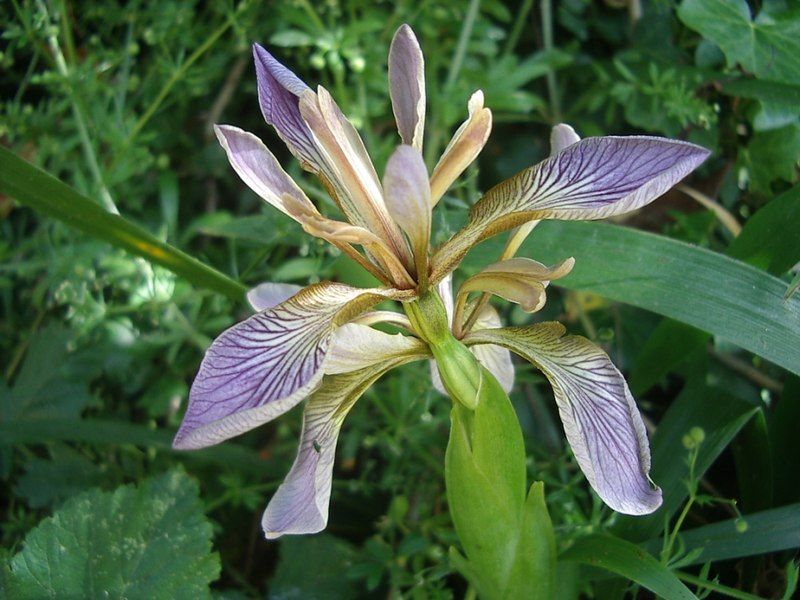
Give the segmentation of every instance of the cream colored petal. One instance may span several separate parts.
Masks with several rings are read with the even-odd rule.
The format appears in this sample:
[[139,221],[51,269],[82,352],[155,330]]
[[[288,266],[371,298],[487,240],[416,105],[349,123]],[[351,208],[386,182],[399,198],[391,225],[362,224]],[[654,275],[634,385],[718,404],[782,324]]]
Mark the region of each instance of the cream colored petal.
[[428,249],[431,229],[431,213],[430,190],[427,170],[422,156],[419,151],[408,145],[401,145],[392,155],[387,163],[384,179],[384,188],[388,209],[395,221],[406,234],[411,242],[418,276],[420,278],[427,274]]
[[521,306],[527,312],[536,312],[544,306],[546,299],[545,289],[551,280],[565,277],[574,266],[574,259],[568,258],[551,268],[531,259],[523,258],[514,258],[489,265],[479,273],[467,279],[461,287],[457,304],[463,306],[467,295],[472,292],[488,292],[502,297]]
[[424,58],[418,42],[412,30],[407,24],[402,24],[394,35],[389,52],[388,73],[392,106],[400,136],[404,144],[411,145],[418,151],[422,151],[426,102],[424,70]]
[[414,355],[427,355],[427,345],[416,337],[400,334],[388,334],[364,325],[350,323],[342,326],[336,331],[333,338],[329,357],[326,362],[325,374],[338,374],[351,372],[368,367],[378,362],[401,356]]
[[470,99],[468,105],[469,116],[456,132],[442,155],[431,176],[431,200],[434,206],[452,184],[476,158],[485,144],[491,131],[492,119],[491,111],[483,106],[484,101],[483,92],[479,90],[474,93]]
[[404,264],[411,266],[411,254],[399,229],[390,216],[383,200],[383,191],[374,168],[358,133],[323,87],[319,87],[316,95],[309,90],[300,99],[301,114],[313,133],[319,145],[326,152],[334,171],[336,181],[331,182],[332,192],[348,220],[355,225],[363,227],[380,237]]
[[[515,373],[510,351],[502,346],[491,344],[480,344],[469,347],[472,352],[481,364],[487,368],[497,380],[506,393],[510,393],[513,388]],[[482,307],[473,329],[493,329],[502,327],[502,323],[499,315],[494,307],[488,304]]]

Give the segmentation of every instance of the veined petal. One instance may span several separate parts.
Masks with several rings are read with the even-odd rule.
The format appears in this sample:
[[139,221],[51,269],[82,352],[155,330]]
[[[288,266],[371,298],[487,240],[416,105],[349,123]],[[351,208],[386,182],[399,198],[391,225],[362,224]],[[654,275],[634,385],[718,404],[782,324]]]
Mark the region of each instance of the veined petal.
[[491,131],[492,119],[491,111],[483,106],[484,102],[483,92],[478,90],[471,97],[468,103],[468,118],[458,129],[449,143],[434,169],[430,179],[432,205],[436,204],[452,184],[476,158],[485,144]]
[[311,204],[305,194],[282,168],[277,160],[258,137],[239,128],[227,125],[215,125],[214,129],[220,143],[226,152],[229,162],[241,179],[258,195],[267,202],[285,214],[289,214],[282,198],[286,195]]
[[384,179],[384,187],[387,205],[390,213],[394,220],[407,235],[411,243],[417,270],[418,278],[427,276],[428,249],[431,230],[431,197],[427,170],[422,156],[419,151],[409,145],[401,145],[392,155],[387,163]]
[[361,369],[380,361],[395,357],[410,355],[424,355],[428,354],[427,345],[416,337],[400,334],[388,334],[364,325],[349,323],[338,328],[334,334],[328,359],[325,368],[325,373],[329,375],[347,373]]
[[505,260],[489,265],[480,272],[466,280],[459,290],[458,304],[463,305],[469,293],[478,291],[492,293],[518,304],[527,312],[536,312],[544,306],[546,299],[545,289],[551,280],[566,276],[574,266],[574,259],[569,258],[550,268],[532,259],[518,257]]
[[378,363],[354,372],[325,377],[321,386],[310,398],[305,408],[301,441],[296,459],[288,475],[271,500],[262,518],[262,525],[266,538],[273,539],[288,534],[306,534],[319,532],[327,526],[335,450],[342,422],[359,397],[385,372],[395,367],[420,357],[411,354],[392,358],[385,358]]
[[646,136],[587,138],[568,146],[557,154],[523,171],[488,191],[472,208],[468,225],[440,248],[434,256],[431,280],[435,282],[458,264],[470,247],[490,236],[528,221],[547,218],[573,220],[599,219],[628,212],[645,205],[661,195],[705,160],[710,151],[690,143]]
[[383,200],[383,191],[374,168],[358,133],[341,111],[325,88],[319,86],[316,94],[309,91],[302,96],[300,103],[301,114],[310,127],[319,146],[325,150],[333,170],[332,192],[348,220],[371,231],[386,242],[398,258],[405,264],[412,264],[409,250],[397,226],[391,218]]
[[487,329],[474,331],[467,336],[467,343],[490,343],[503,345],[532,363],[544,373],[552,385],[565,432],[579,465],[597,494],[614,510],[627,514],[638,515],[651,513],[660,506],[662,499],[661,490],[653,487],[649,478],[650,452],[644,424],[624,378],[601,349],[581,336],[564,335],[565,329],[560,323],[548,322],[525,328]]
[[390,47],[388,65],[388,73],[392,106],[400,136],[404,144],[411,145],[418,151],[422,151],[426,102],[424,70],[424,58],[416,37],[410,26],[404,24],[396,31]]
[[247,299],[252,308],[257,312],[268,310],[284,302],[302,290],[302,287],[294,284],[282,283],[264,282],[248,291],[247,295]]
[[391,289],[359,289],[327,282],[309,286],[283,303],[271,309],[257,314],[225,331],[214,341],[207,351],[191,389],[187,411],[173,444],[178,449],[193,449],[209,446],[244,432],[283,414],[307,396],[318,384],[322,377],[331,335],[334,329],[385,298],[400,298],[408,295]]
[[292,153],[298,158],[304,168],[315,173],[326,170],[326,161],[316,143],[309,127],[300,114],[299,99],[310,88],[278,61],[266,50],[258,44],[253,44],[253,52],[258,84],[258,97],[262,113],[267,123],[273,127]]
[[557,154],[571,145],[580,141],[580,138],[571,126],[567,124],[562,123],[554,126],[551,131],[550,141],[551,149],[550,155],[552,156]]

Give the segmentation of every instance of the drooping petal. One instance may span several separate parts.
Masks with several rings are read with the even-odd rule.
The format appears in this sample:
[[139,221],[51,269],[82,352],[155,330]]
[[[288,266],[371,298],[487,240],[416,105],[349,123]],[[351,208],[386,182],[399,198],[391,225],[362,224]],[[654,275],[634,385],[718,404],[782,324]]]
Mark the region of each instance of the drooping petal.
[[333,169],[332,193],[348,220],[373,232],[387,243],[401,260],[406,259],[411,264],[409,251],[399,229],[390,216],[383,199],[383,191],[374,168],[358,133],[326,90],[320,86],[316,94],[309,92],[303,95],[300,102],[301,114],[311,129],[318,144],[325,152]]
[[253,52],[257,78],[259,103],[266,122],[273,127],[292,153],[298,158],[304,168],[315,173],[326,171],[326,159],[320,151],[308,125],[302,118],[299,107],[299,98],[311,89],[260,45],[254,43]]
[[264,282],[248,291],[247,295],[247,299],[252,308],[257,312],[268,310],[284,302],[302,290],[302,287],[294,284],[282,283]]
[[193,449],[209,446],[244,432],[270,420],[290,409],[313,391],[322,377],[331,335],[335,328],[385,298],[400,298],[404,293],[389,289],[358,289],[343,285],[326,282],[309,286],[285,302],[269,310],[257,314],[225,331],[212,344],[207,351],[191,389],[187,411],[173,444],[178,449]]
[[353,320],[353,323],[370,326],[375,324],[382,323],[388,324],[401,329],[411,332],[413,328],[408,317],[404,314],[393,311],[385,310],[367,311]]
[[335,451],[339,431],[345,417],[360,396],[385,372],[404,363],[422,357],[407,354],[398,357],[384,358],[376,364],[353,372],[325,377],[321,386],[310,398],[305,408],[301,441],[297,456],[289,474],[270,501],[262,519],[262,525],[266,538],[273,539],[288,534],[307,534],[319,532],[327,526]]
[[468,118],[458,129],[449,143],[434,169],[430,179],[431,189],[431,200],[434,206],[452,184],[476,158],[485,144],[490,134],[492,123],[492,116],[491,111],[483,106],[484,101],[483,92],[479,90],[472,95],[468,103]]
[[214,129],[220,143],[226,152],[230,164],[243,181],[260,197],[283,213],[289,215],[283,199],[286,195],[311,204],[305,194],[282,168],[277,160],[257,136],[233,126],[215,124]]
[[410,145],[420,152],[422,151],[426,102],[423,55],[414,32],[407,24],[402,24],[396,32],[390,46],[388,66],[388,73],[392,106],[400,136],[404,144]]
[[571,126],[567,124],[562,123],[554,126],[551,131],[550,141],[551,149],[550,156],[557,154],[571,145],[580,141],[580,138]]
[[325,373],[330,375],[346,373],[358,370],[373,364],[378,361],[405,355],[423,355],[427,353],[427,347],[425,343],[415,337],[398,333],[394,334],[385,333],[364,325],[349,323],[338,328],[334,334],[328,359],[325,368]]
[[565,432],[579,465],[597,494],[614,510],[627,514],[638,515],[651,513],[660,506],[662,499],[661,490],[652,486],[649,478],[650,452],[644,424],[624,378],[601,349],[581,336],[564,335],[565,329],[560,323],[548,322],[525,328],[487,329],[474,331],[466,338],[467,343],[490,343],[503,345],[532,363],[544,373],[552,385]]
[[536,312],[544,306],[546,299],[545,289],[551,280],[562,278],[570,272],[574,265],[574,259],[569,258],[550,268],[532,259],[518,257],[501,261],[490,265],[464,282],[459,291],[458,305],[463,306],[467,295],[472,292],[488,292],[502,297],[521,306],[527,312]]
[[418,276],[427,274],[428,248],[431,230],[431,214],[430,189],[427,170],[422,156],[419,151],[408,145],[401,145],[392,155],[387,164],[383,182],[387,205],[390,213],[394,220],[407,235],[412,245]]
[[622,214],[644,206],[665,192],[705,160],[710,151],[690,143],[653,137],[635,136],[587,138],[568,146],[559,153],[527,169],[489,190],[472,209],[468,225],[437,251],[433,259],[432,278],[434,282],[454,268],[472,246],[487,237],[534,219],[592,220]]

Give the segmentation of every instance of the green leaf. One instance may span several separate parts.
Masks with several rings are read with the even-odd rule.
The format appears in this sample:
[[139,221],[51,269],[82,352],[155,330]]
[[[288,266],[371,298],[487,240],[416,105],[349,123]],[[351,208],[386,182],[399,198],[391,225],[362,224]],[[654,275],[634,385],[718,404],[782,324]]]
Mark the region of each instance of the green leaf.
[[23,549],[10,560],[9,595],[19,599],[76,597],[87,598],[127,597],[132,598],[210,598],[209,584],[220,575],[219,556],[211,551],[212,526],[203,513],[196,482],[181,472],[173,471],[143,482],[139,487],[123,486],[112,492],[92,490],[70,499],[51,517],[45,519],[26,536]]
[[34,457],[25,464],[25,472],[19,479],[14,489],[15,495],[25,499],[30,508],[42,508],[64,500],[85,490],[108,482],[109,477],[105,466],[96,465],[81,454],[62,445],[51,461]]
[[241,300],[247,288],[222,273],[157,238],[143,229],[119,216],[108,212],[72,188],[0,146],[0,192],[8,195],[48,216],[59,220],[70,226],[164,267],[194,284],[226,295],[235,300]]
[[[786,283],[751,266],[714,252],[657,235],[603,223],[548,221],[539,225],[518,253],[548,263],[554,263],[569,256],[575,257],[576,265],[571,274],[557,282],[558,286],[586,291],[652,311],[704,330],[763,357],[795,373],[800,373],[800,297],[784,300]],[[486,255],[499,256],[501,244],[495,241],[496,246],[484,245],[468,257],[467,268],[485,263]]]
[[753,21],[746,0],[684,0],[678,9],[678,16],[683,23],[720,47],[724,53],[730,66],[737,63],[757,77],[785,83],[800,83],[800,11],[794,9],[771,13],[764,8]]
[[787,460],[787,457],[795,457],[800,456],[800,438],[797,434],[797,428],[800,421],[800,378],[793,376],[788,376],[784,384],[784,388],[780,395],[774,408],[768,415],[769,436],[772,447],[772,466],[775,503],[779,505],[800,501],[800,477],[797,477],[797,465],[795,460]]
[[559,561],[571,561],[602,568],[639,584],[661,597],[673,600],[696,600],[696,596],[673,574],[651,555],[641,548],[631,543],[616,537],[607,535],[590,535],[578,539],[574,544],[559,556]]
[[726,390],[706,385],[705,376],[701,374],[688,382],[664,415],[652,439],[652,460],[651,477],[663,490],[663,505],[651,515],[640,517],[621,517],[615,528],[616,534],[633,541],[642,541],[658,535],[663,529],[665,519],[675,512],[689,494],[684,482],[688,476],[688,467],[685,459],[689,455],[682,443],[682,438],[693,427],[703,428],[705,439],[700,447],[694,475],[701,477],[744,425],[760,408],[729,394]]
[[353,581],[345,575],[352,566],[355,553],[353,547],[348,543],[331,535],[323,533],[315,536],[287,536],[281,540],[278,563],[269,585],[269,599],[274,600],[286,600],[295,599],[322,600],[336,598],[357,598],[357,590]]
[[800,261],[800,237],[797,233],[800,229],[800,185],[797,185],[773,199],[751,217],[743,228],[739,236],[734,239],[727,251],[728,255],[763,269],[775,275],[783,274]]
[[[800,547],[800,503],[747,515],[743,518],[747,528],[743,530],[740,519],[731,519],[682,532],[679,536],[682,546],[688,551],[702,548],[702,552],[692,557],[683,566],[733,559]],[[662,540],[653,538],[643,547],[656,552],[661,548]]]
[[770,184],[774,181],[779,180],[793,183],[797,181],[797,167],[800,154],[800,124],[794,123],[787,126],[776,129],[756,133],[748,145],[745,154],[745,161],[750,172],[750,186],[756,191],[769,194],[771,189]]

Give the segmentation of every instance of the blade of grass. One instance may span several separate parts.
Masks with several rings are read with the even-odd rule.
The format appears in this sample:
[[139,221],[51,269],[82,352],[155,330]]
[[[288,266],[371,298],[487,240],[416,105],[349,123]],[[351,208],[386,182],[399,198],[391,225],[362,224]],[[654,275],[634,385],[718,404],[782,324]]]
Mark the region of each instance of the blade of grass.
[[7,149],[0,147],[0,191],[14,198],[20,202],[85,233],[144,258],[150,262],[162,266],[198,286],[218,292],[236,300],[243,299],[246,288],[226,275],[201,262],[184,252],[162,241],[138,226],[115,214],[111,214],[75,190],[44,171],[22,159]]

